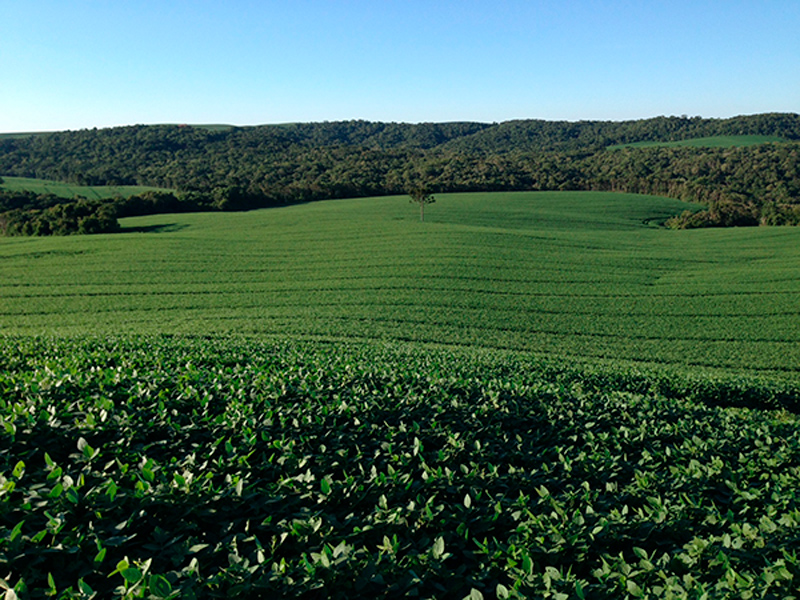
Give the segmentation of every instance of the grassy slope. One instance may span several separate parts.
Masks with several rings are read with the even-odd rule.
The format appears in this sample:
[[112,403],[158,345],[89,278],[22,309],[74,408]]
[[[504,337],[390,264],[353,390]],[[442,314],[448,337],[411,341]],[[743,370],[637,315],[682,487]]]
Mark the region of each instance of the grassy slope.
[[613,149],[631,147],[637,148],[652,147],[699,147],[722,148],[748,146],[766,143],[774,143],[786,141],[785,139],[777,136],[755,135],[739,135],[735,136],[718,136],[697,138],[667,142],[646,141],[610,146],[609,149]]
[[30,191],[41,194],[52,194],[64,198],[72,198],[80,196],[92,199],[102,199],[118,197],[128,197],[150,191],[157,191],[163,189],[149,186],[84,186],[40,179],[16,177],[4,177],[0,188],[12,191]]
[[648,221],[680,212],[687,205],[663,198],[597,193],[513,193],[503,194],[442,195],[427,212],[424,225],[405,198],[366,199],[315,204],[237,214],[164,215],[123,220],[128,234],[54,239],[5,239],[0,242],[1,331],[24,334],[67,334],[127,332],[205,334],[287,335],[315,339],[382,339],[515,349],[580,360],[622,360],[712,367],[745,372],[779,371],[794,378],[800,366],[797,295],[800,290],[800,231],[783,228],[677,232],[650,227]]

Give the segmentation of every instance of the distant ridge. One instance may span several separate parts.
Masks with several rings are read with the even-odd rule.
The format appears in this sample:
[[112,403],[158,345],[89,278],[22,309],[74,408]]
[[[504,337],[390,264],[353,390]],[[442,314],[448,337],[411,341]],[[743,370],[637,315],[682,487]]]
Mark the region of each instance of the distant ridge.
[[706,225],[778,224],[800,219],[800,144],[800,116],[796,113],[767,113],[722,119],[676,116],[624,121],[577,121],[515,120],[498,123],[456,122],[406,124],[359,120],[248,126],[216,124],[136,125],[103,129],[0,136],[0,176],[35,178],[89,186],[151,186],[193,195],[185,207],[238,210],[326,199],[400,194],[422,184],[434,192],[581,190],[614,191],[660,195],[709,205],[709,217],[701,222]]

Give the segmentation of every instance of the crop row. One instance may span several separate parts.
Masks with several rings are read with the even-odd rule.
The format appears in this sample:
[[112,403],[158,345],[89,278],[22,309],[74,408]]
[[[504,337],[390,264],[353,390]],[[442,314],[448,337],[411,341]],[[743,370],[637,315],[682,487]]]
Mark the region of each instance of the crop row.
[[0,571],[20,597],[229,597],[239,595],[282,597],[552,597],[557,598],[692,597],[790,597],[800,577],[797,543],[800,538],[800,437],[796,414],[800,392],[793,383],[685,372],[643,372],[618,367],[560,366],[516,355],[401,346],[259,342],[226,338],[8,338],[0,341]]
[[646,226],[641,222],[676,206],[674,202],[655,197],[611,194],[519,194],[441,195],[425,223],[420,223],[405,198],[346,200],[237,214],[180,214],[131,219],[129,234],[52,239],[4,239],[0,245],[0,279],[2,286],[0,330],[18,334],[205,334],[300,335],[315,338],[408,340],[535,351],[557,357],[612,357],[670,364],[708,365],[737,371],[770,370],[796,373],[800,360],[797,328],[800,254],[796,228],[755,228],[719,231],[670,231]]

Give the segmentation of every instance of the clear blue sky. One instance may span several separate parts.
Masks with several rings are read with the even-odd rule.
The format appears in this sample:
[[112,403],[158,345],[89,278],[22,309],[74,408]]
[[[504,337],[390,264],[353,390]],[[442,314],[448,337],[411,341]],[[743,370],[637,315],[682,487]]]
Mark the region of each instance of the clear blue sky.
[[800,112],[800,0],[458,0],[0,0],[0,132],[75,129],[145,123],[226,123],[244,125],[287,122],[356,119],[409,122],[466,120],[488,122],[518,118],[627,120],[662,115],[720,117],[767,112]]

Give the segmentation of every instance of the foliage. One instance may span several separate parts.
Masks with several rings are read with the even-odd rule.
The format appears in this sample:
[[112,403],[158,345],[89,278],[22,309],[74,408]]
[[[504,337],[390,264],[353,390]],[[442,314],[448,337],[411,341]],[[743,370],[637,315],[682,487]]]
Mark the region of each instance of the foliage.
[[[513,121],[496,124],[454,123],[416,125],[357,121],[234,128],[143,126],[56,133],[36,136],[0,138],[0,173],[28,177],[42,177],[79,184],[146,185],[201,194],[204,199],[197,209],[239,210],[325,199],[402,194],[421,176],[436,192],[535,190],[606,190],[656,194],[706,204],[745,205],[755,216],[751,223],[793,224],[793,206],[798,204],[800,117],[795,114],[764,114],[723,120],[673,117],[621,122],[581,122]],[[765,142],[732,147],[736,139]],[[722,225],[726,220],[710,217],[699,222]],[[765,143],[784,138],[787,143]],[[654,147],[632,147],[636,143]]]
[[21,206],[0,213],[0,235],[9,236],[40,236],[82,234],[111,233],[117,231],[119,227],[114,206],[108,203],[83,199],[65,202],[53,196],[35,196],[29,193],[16,193],[7,195],[0,194],[0,204]]
[[139,338],[111,339],[3,338],[0,350],[2,396],[0,562],[6,583],[21,597],[355,597],[551,597],[556,598],[791,597],[800,571],[795,551],[800,515],[794,492],[800,482],[800,431],[795,413],[767,408],[774,398],[796,410],[798,389],[755,380],[744,386],[768,404],[757,410],[719,403],[738,383],[692,376],[663,378],[638,372],[568,369],[516,356],[399,347],[272,343],[209,338]]
[[424,221],[424,206],[435,202],[435,197],[424,187],[416,187],[409,190],[408,193],[411,202],[419,205],[420,209],[420,221]]

